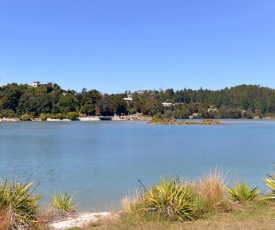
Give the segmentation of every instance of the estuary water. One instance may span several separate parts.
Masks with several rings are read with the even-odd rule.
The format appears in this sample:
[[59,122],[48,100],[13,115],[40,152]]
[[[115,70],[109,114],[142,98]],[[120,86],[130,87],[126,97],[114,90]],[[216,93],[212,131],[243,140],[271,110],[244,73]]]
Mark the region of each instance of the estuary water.
[[15,173],[18,180],[26,181],[31,176],[32,181],[41,182],[36,192],[46,194],[41,201],[44,204],[49,204],[54,192],[66,192],[70,194],[77,193],[76,201],[79,210],[88,211],[96,211],[115,210],[121,208],[121,198],[139,188],[138,178],[147,186],[158,183],[160,176],[168,177],[177,175],[191,181],[217,167],[227,173],[228,183],[238,180],[248,182],[253,186],[258,186],[263,190],[267,190],[262,179],[267,174],[273,173],[275,158],[275,121],[267,120],[225,120],[225,125],[216,126],[168,125],[150,125],[140,121],[109,121],[87,122],[38,122],[0,123],[0,178],[13,178]]

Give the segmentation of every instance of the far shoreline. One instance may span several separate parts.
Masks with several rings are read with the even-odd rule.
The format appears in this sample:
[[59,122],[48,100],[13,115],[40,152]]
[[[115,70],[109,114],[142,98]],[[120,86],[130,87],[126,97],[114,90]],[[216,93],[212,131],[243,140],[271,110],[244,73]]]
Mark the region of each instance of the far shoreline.
[[[164,122],[162,121],[152,122],[152,117],[146,116],[141,116],[129,115],[127,116],[109,116],[109,117],[113,118],[108,121],[147,121],[149,125],[150,124],[169,124],[188,125],[209,124],[210,124],[210,123],[202,123],[203,120],[212,120],[216,122],[212,123],[212,121],[211,124],[216,124],[217,121],[236,120],[275,120],[274,118],[268,117],[260,118],[256,117],[251,119],[243,118],[218,119],[205,119],[201,118],[183,119],[173,119],[177,122]],[[78,117],[74,120],[68,119],[58,119],[48,118],[45,120],[40,119],[42,118],[33,118],[29,120],[20,120],[20,118],[5,118],[7,117],[0,118],[0,123],[19,122],[69,122],[73,121],[90,122],[95,122],[102,121],[98,118],[102,116],[87,116],[85,117]]]

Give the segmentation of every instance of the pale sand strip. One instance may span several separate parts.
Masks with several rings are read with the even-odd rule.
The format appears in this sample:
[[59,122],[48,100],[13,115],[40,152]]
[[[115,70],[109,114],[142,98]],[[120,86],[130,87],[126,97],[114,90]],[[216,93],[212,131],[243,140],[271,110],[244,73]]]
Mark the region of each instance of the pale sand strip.
[[74,227],[82,227],[92,222],[96,222],[99,218],[108,216],[111,213],[107,212],[102,212],[98,213],[81,213],[75,218],[69,217],[68,219],[60,221],[56,221],[51,224],[50,225],[51,229],[54,230],[62,230]]

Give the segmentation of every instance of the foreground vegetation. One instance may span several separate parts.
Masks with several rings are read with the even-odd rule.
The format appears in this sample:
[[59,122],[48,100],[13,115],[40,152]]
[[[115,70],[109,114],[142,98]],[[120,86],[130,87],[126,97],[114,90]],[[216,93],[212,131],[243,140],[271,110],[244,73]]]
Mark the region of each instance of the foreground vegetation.
[[168,180],[161,178],[160,184],[147,189],[142,185],[143,189],[142,193],[137,194],[133,197],[127,197],[123,199],[124,210],[119,217],[115,218],[111,217],[92,224],[84,229],[111,229],[138,229],[142,230],[149,229],[176,229],[174,230],[190,229],[273,229],[275,218],[275,204],[272,200],[275,189],[274,182],[274,177],[269,176],[269,180],[265,179],[267,185],[272,189],[270,194],[265,196],[259,196],[259,188],[252,188],[246,183],[237,183],[230,187],[227,186],[225,177],[222,172],[215,170],[193,182],[189,182],[183,181],[178,178],[171,178]]
[[[74,119],[79,116],[84,116],[124,114],[131,114],[140,113],[151,116],[158,114],[164,115],[167,118],[173,117],[174,118],[188,119],[189,117],[206,119],[237,118],[250,118],[275,117],[275,90],[269,88],[256,85],[242,85],[230,88],[221,89],[216,91],[204,89],[194,90],[188,89],[184,89],[176,91],[172,89],[161,90],[145,90],[131,93],[130,90],[120,94],[103,94],[94,89],[88,91],[85,87],[81,92],[62,89],[59,85],[51,83],[45,84],[40,87],[33,87],[26,84],[19,84],[14,83],[0,87],[0,117],[19,118],[24,121],[39,117],[43,120],[48,118],[57,119]],[[131,98],[132,100],[125,101],[124,98]],[[164,107],[163,102],[169,103]]]
[[[260,195],[258,188],[251,188],[247,183],[239,182],[228,188],[223,172],[216,170],[192,182],[183,181],[178,178],[171,178],[168,180],[161,178],[160,183],[148,189],[143,186],[143,192],[136,194],[132,197],[123,198],[124,210],[119,217],[112,217],[103,219],[83,229],[111,229],[138,229],[142,230],[149,229],[176,229],[174,230],[190,229],[274,229],[275,213],[275,204],[273,200],[275,188],[274,184],[274,177],[270,178],[266,183],[271,189],[271,193],[267,195]],[[80,228],[73,228],[79,230]]]
[[95,229],[98,230],[164,230],[170,229],[175,230],[203,230],[201,229],[210,230],[239,230],[248,229],[267,230],[274,229],[275,214],[275,208],[274,204],[265,202],[252,202],[254,203],[242,204],[237,204],[233,205],[231,210],[227,211],[213,211],[204,216],[200,219],[193,221],[187,221],[183,222],[163,220],[155,216],[149,216],[145,217],[128,213],[124,213],[118,218],[114,218],[104,219],[85,228],[73,228],[70,230],[82,230],[80,229],[91,230]]
[[[257,187],[251,188],[249,184],[241,182],[228,186],[225,175],[217,169],[193,181],[186,181],[177,177],[172,177],[169,179],[161,178],[160,183],[148,188],[147,189],[141,181],[141,191],[137,191],[134,195],[125,197],[122,201],[124,209],[121,211],[90,225],[83,229],[272,229],[275,219],[275,179],[274,175],[269,175],[264,180],[266,184],[271,190],[269,194],[262,195]],[[67,217],[67,213],[74,211],[75,204],[73,202],[75,194],[70,196],[65,193],[55,194],[52,201],[53,211],[47,211],[46,214],[39,213],[37,202],[43,195],[33,195],[33,182],[23,183],[15,180],[13,181],[2,180],[0,184],[0,229],[48,229],[48,223],[57,215],[61,215],[61,217]]]
[[34,195],[33,193],[38,185],[34,185],[34,182],[28,182],[30,181],[24,183],[15,179],[9,181],[7,180],[0,180],[0,229],[10,230],[17,229],[25,230],[30,229],[46,229],[47,227],[46,223],[48,222],[47,218],[51,218],[56,210],[59,216],[63,212],[67,212],[72,211],[75,205],[72,203],[75,195],[69,196],[65,193],[55,194],[53,198],[52,204],[54,209],[51,211],[47,210],[47,215],[43,215],[39,210],[38,200],[44,196],[42,195]]
[[32,194],[35,189],[31,189],[33,182],[29,182],[23,183],[19,181],[13,180],[9,181],[5,180],[1,180],[0,183],[0,229],[31,229],[35,227],[37,223],[38,219],[38,206],[37,201],[44,195],[33,196]]

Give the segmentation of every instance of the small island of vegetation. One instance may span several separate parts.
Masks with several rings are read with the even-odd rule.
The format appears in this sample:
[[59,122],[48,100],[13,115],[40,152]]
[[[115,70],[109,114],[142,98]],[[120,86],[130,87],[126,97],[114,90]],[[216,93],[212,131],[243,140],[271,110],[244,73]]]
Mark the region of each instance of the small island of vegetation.
[[224,124],[222,121],[218,120],[209,119],[205,119],[201,121],[197,121],[191,120],[189,121],[185,120],[181,120],[179,121],[172,118],[170,118],[157,114],[153,116],[152,120],[147,123],[150,124],[159,124],[176,125],[220,125]]

